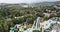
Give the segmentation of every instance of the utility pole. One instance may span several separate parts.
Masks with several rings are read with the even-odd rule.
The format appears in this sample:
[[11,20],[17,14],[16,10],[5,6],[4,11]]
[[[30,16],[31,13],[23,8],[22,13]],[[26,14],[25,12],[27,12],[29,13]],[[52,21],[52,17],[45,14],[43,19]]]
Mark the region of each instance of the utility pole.
[[44,32],[43,26],[42,28],[42,32]]
[[44,27],[43,29],[44,25],[42,25],[42,32],[44,32]]

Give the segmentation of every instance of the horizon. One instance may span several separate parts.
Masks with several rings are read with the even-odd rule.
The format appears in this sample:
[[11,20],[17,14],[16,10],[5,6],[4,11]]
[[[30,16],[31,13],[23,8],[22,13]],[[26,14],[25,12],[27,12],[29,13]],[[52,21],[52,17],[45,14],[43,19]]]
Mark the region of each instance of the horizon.
[[19,0],[0,0],[0,3],[12,3],[10,4],[19,3],[34,3],[43,2],[47,1],[48,2],[60,1],[60,0],[21,0],[23,1]]

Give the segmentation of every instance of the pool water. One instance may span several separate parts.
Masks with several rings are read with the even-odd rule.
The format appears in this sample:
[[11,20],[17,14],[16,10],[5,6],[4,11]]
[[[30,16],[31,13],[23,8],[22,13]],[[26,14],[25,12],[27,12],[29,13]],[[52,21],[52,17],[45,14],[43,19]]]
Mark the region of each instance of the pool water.
[[14,28],[12,27],[11,27],[9,32],[14,32]]
[[29,30],[25,30],[22,32],[29,32]]

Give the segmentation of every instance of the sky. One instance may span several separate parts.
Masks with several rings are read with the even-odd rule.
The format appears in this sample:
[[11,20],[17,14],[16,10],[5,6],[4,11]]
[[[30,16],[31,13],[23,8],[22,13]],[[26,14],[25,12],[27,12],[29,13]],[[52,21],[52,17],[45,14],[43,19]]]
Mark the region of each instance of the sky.
[[34,3],[46,1],[60,1],[60,0],[0,0],[0,3]]

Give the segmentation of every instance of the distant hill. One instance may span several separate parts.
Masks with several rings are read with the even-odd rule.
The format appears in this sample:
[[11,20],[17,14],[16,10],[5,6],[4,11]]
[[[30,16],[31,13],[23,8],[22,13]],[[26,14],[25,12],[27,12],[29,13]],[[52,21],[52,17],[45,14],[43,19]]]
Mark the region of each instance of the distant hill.
[[45,2],[33,3],[30,4],[24,3],[12,4],[4,3],[0,3],[0,7],[11,6],[12,7],[13,6],[17,6],[15,7],[20,6],[26,5],[33,6],[40,6],[40,5],[44,6],[48,6],[60,4],[60,1],[56,1],[54,2]]
[[47,6],[56,5],[60,4],[60,1],[57,1],[53,2],[42,2],[31,4],[35,6],[42,5]]

